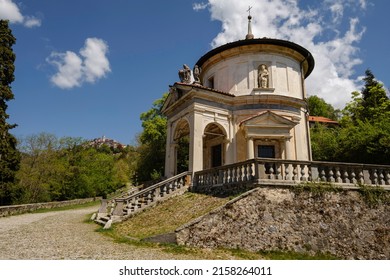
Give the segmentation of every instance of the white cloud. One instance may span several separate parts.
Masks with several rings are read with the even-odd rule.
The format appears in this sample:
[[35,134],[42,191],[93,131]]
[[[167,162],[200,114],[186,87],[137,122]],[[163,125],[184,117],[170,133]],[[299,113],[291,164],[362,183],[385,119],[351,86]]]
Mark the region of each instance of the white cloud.
[[63,53],[54,52],[47,58],[47,62],[53,65],[57,68],[58,72],[51,77],[51,82],[56,86],[63,89],[69,89],[80,86],[85,82],[94,83],[99,79],[104,77],[111,71],[109,62],[106,56],[108,50],[108,46],[105,41],[97,38],[88,38],[85,42],[84,46],[80,51],[80,55],[70,51]]
[[333,15],[333,21],[334,23],[339,22],[339,20],[343,17],[344,11],[344,5],[343,7],[342,3],[332,3],[334,4],[330,5],[330,9]]
[[107,60],[106,54],[108,51],[108,46],[103,40],[96,38],[88,38],[85,43],[84,49],[81,49],[80,54],[85,58],[84,63],[84,69],[85,77],[86,81],[93,83],[98,79],[104,77],[106,73],[111,71],[108,59]]
[[253,16],[252,23],[253,34],[259,38],[264,37],[288,40],[301,45],[312,53],[316,61],[315,69],[306,82],[307,91],[309,95],[316,94],[338,108],[342,108],[350,99],[352,91],[359,89],[360,83],[353,79],[354,67],[362,62],[359,56],[359,50],[357,46],[363,36],[365,29],[359,26],[358,17],[350,19],[349,26],[342,26],[346,15],[345,10],[358,12],[367,7],[367,0],[349,0],[345,1],[337,0],[324,0],[315,6],[311,4],[310,8],[300,8],[298,0],[259,0],[255,1],[251,0],[209,0],[208,5],[212,19],[222,22],[222,30],[214,39],[211,44],[214,47],[240,39],[244,39],[247,32],[247,12],[248,6],[252,6],[251,15]]
[[83,75],[82,70],[82,60],[76,53],[69,51],[65,53],[61,53],[53,52],[50,57],[48,61],[57,67],[58,71],[56,74],[51,77],[51,81],[57,86],[61,88],[66,89],[72,88],[76,86],[80,86],[82,82]]
[[193,6],[193,10],[198,11],[206,9],[209,5],[210,4],[206,3],[200,2],[202,3],[194,3]]
[[21,24],[29,28],[35,27],[39,27],[41,24],[41,20],[35,17],[31,16],[23,16],[18,6],[11,0],[0,0],[0,19],[4,19],[8,20],[12,23],[16,23]]
[[25,18],[24,25],[29,28],[36,27],[40,27],[41,25],[41,20],[37,18],[30,16],[26,16]]

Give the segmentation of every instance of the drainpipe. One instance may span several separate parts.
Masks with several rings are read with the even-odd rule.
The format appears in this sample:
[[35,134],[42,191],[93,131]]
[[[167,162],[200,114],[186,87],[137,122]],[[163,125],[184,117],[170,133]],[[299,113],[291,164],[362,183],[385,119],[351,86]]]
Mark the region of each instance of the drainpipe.
[[309,116],[307,100],[306,96],[305,83],[304,72],[303,63],[308,60],[306,56],[303,61],[300,64],[301,70],[301,74],[302,92],[302,97],[306,104],[305,113],[305,124],[307,132],[306,137],[307,135],[307,140],[309,155],[309,161],[312,161],[312,151],[311,146],[310,131],[308,117]]

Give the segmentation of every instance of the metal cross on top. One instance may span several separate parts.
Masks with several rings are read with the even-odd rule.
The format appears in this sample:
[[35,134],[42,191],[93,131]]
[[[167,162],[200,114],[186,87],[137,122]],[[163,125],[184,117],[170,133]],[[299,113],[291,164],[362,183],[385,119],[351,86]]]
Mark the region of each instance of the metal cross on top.
[[247,11],[249,14],[250,17],[250,12],[253,7],[249,6],[248,10]]

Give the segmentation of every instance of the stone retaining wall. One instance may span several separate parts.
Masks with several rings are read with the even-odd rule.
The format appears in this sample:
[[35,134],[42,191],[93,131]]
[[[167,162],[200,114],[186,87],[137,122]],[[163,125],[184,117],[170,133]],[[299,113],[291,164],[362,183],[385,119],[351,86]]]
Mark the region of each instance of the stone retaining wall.
[[386,203],[373,206],[368,205],[356,190],[344,190],[340,192],[327,192],[320,195],[308,191],[297,193],[288,188],[262,187],[250,191],[212,212],[176,230],[176,237],[178,244],[182,245],[213,248],[221,247],[230,248],[239,248],[251,251],[274,250],[305,252],[311,254],[318,252],[329,253],[343,259],[390,259],[390,204]]
[[0,206],[0,217],[4,217],[17,214],[21,214],[31,212],[40,209],[49,209],[61,207],[68,206],[78,205],[95,201],[102,199],[99,197],[95,197],[97,198],[75,199],[76,200],[61,201],[42,203],[26,204],[20,205]]

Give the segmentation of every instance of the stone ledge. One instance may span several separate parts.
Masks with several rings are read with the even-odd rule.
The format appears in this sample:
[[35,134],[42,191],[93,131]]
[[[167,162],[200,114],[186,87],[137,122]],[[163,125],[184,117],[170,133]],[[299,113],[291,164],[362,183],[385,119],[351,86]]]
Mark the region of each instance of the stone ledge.
[[94,198],[79,199],[64,201],[57,201],[53,202],[41,203],[26,204],[18,205],[0,206],[0,217],[6,217],[8,216],[26,213],[41,209],[51,209],[61,207],[69,206],[78,205],[95,201],[101,199],[101,197],[96,197]]

